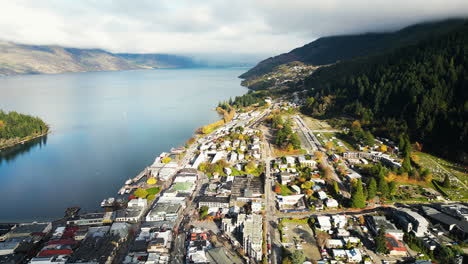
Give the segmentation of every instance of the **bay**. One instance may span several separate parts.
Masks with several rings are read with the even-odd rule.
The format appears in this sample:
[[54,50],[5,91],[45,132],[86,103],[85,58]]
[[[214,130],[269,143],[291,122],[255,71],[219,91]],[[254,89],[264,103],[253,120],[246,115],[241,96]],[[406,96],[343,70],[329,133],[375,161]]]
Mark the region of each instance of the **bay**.
[[152,163],[156,155],[173,147],[180,146],[192,135],[196,128],[219,119],[214,109],[218,102],[246,93],[246,89],[240,86],[239,76],[245,69],[195,69],[147,70],[112,72],[95,72],[46,75],[29,75],[0,77],[0,109],[39,116],[50,125],[52,133],[45,137],[0,154],[0,192],[3,198],[0,204],[0,222],[45,220],[62,217],[66,208],[72,206],[79,206],[86,212],[99,211],[102,199],[114,196],[125,180],[136,175],[145,167]]

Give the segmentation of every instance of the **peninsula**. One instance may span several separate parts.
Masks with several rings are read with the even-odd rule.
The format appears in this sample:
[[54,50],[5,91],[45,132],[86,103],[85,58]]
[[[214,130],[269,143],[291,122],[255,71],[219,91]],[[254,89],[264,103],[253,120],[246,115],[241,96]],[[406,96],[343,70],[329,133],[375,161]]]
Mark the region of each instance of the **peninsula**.
[[0,150],[6,148],[11,147],[17,144],[23,143],[32,139],[46,135],[49,131],[49,126],[42,120],[40,118],[18,113],[13,111],[9,112],[5,112],[0,109]]

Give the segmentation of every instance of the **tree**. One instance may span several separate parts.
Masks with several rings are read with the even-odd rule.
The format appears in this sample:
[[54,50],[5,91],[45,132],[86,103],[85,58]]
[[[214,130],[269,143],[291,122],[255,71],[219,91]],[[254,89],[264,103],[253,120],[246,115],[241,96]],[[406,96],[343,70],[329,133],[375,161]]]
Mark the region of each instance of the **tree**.
[[446,188],[450,188],[451,186],[450,178],[449,175],[446,175],[442,183],[442,186]]
[[161,160],[163,164],[164,163],[168,163],[172,160],[171,159],[170,157],[165,157]]
[[205,219],[208,215],[208,209],[210,209],[206,206],[202,206],[201,208],[200,206],[199,213],[200,219]]
[[405,173],[406,172],[410,173],[412,170],[410,158],[409,156],[405,156],[402,163],[402,169]]
[[253,174],[257,168],[257,166],[256,162],[252,161],[249,161],[245,166],[244,168],[246,173],[251,174]]
[[300,186],[304,189],[308,189],[312,188],[313,184],[313,182],[309,181],[306,182]]
[[377,190],[377,183],[375,179],[375,178],[372,177],[369,182],[368,189],[368,200],[372,200],[376,196]]
[[286,256],[288,257],[283,258],[282,263],[283,264],[292,264],[292,261],[290,256]]
[[330,236],[327,232],[319,231],[321,230],[316,230],[316,234],[317,242],[318,246],[323,249],[323,247],[324,249],[328,240],[329,238],[330,240]]
[[157,182],[156,178],[155,177],[151,177],[147,180],[147,184],[152,185],[156,184]]
[[385,235],[385,230],[383,226],[381,226],[379,230],[378,234],[375,239],[376,251],[380,253],[387,254],[388,254],[389,250],[388,251]]
[[337,181],[333,181],[333,188],[336,195],[339,195],[340,193],[339,185],[338,185]]
[[389,196],[392,196],[396,194],[397,188],[397,183],[395,181],[391,181],[388,185],[389,192]]
[[303,251],[299,250],[297,250],[293,252],[291,256],[291,260],[293,264],[302,264],[304,263],[306,259],[304,255]]
[[361,179],[358,179],[358,180],[355,187],[351,197],[351,207],[356,208],[365,208],[366,206],[365,198],[364,196],[362,183]]
[[378,191],[380,192],[380,196],[383,198],[386,198],[388,194],[388,186],[387,182],[386,182],[384,177],[379,177],[378,186]]
[[135,189],[134,195],[137,197],[142,198],[146,198],[148,194],[148,193],[145,189],[139,188],[136,191]]
[[275,193],[280,193],[281,191],[281,187],[279,185],[275,185],[274,190]]

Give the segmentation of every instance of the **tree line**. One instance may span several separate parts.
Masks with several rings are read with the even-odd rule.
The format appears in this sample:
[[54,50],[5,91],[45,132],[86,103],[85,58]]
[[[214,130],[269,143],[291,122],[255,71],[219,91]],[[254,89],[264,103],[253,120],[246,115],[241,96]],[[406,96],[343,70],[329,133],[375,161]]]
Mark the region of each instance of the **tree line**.
[[5,140],[17,138],[24,138],[30,136],[40,135],[46,133],[49,128],[47,124],[39,118],[28,115],[18,113],[13,111],[11,112],[6,112],[0,109],[0,139]]
[[420,142],[427,151],[466,162],[468,146],[467,142],[468,130],[468,77],[468,23],[445,35],[436,35],[415,44],[377,55],[341,62],[329,67],[322,67],[304,81],[304,85],[310,97],[306,101],[303,111],[317,117],[347,116],[357,119],[374,133],[397,140],[400,134],[406,133],[412,141]]

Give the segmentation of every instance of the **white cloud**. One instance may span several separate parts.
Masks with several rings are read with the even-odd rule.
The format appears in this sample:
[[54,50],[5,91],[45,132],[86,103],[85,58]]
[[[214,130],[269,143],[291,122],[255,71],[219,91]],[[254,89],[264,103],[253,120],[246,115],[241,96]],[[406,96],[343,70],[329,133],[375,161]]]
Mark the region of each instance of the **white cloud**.
[[23,0],[11,1],[5,0],[1,2],[0,17],[0,38],[30,44],[54,44],[77,47],[92,47],[108,49],[115,52],[157,52],[186,54],[229,53],[266,54],[271,55],[286,51],[309,42],[320,36],[396,29],[413,23],[452,16],[466,16],[468,12],[468,0],[378,0],[370,1],[330,0],[322,1],[300,0],[240,0],[232,1],[210,0],[142,0],[138,1],[84,0],[79,1],[45,0]]

